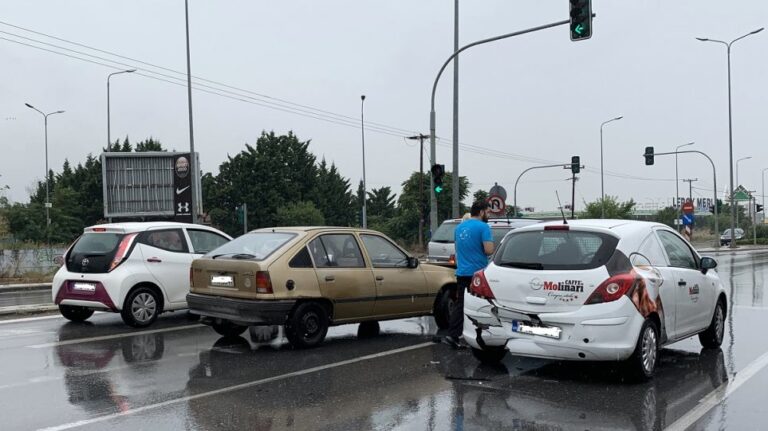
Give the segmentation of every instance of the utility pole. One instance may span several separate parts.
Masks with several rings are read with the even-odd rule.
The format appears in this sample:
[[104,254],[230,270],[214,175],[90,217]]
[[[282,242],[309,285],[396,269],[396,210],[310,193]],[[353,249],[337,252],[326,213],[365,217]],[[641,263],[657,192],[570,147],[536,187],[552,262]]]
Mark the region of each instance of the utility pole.
[[423,165],[424,141],[430,137],[421,133],[418,135],[407,137],[407,139],[420,141],[419,174],[419,201],[418,205],[419,215],[419,222],[418,231],[419,241],[418,243],[420,250],[423,246],[424,209],[425,205],[424,198],[424,186]]
[[693,201],[692,200],[692,183],[698,181],[698,178],[694,178],[696,179],[682,179],[683,182],[688,182],[689,184],[689,200]]
[[571,210],[571,218],[575,220],[575,186],[577,179],[576,174],[572,173],[572,189]]
[[193,194],[192,195],[192,218],[191,223],[197,223],[199,204],[197,197],[201,195],[198,188],[201,184],[199,177],[199,168],[195,154],[194,141],[193,113],[192,100],[191,73],[189,25],[188,0],[185,0],[185,18],[186,40],[187,85],[188,101],[188,114],[190,149],[190,169],[192,173]]

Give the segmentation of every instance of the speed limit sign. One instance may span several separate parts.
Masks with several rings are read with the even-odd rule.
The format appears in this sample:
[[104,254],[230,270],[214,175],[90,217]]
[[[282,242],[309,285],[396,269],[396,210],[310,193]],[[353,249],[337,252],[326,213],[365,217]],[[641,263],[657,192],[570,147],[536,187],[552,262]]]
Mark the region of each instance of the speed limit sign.
[[505,204],[504,199],[500,196],[495,194],[488,197],[489,211],[495,214],[503,214],[505,210]]

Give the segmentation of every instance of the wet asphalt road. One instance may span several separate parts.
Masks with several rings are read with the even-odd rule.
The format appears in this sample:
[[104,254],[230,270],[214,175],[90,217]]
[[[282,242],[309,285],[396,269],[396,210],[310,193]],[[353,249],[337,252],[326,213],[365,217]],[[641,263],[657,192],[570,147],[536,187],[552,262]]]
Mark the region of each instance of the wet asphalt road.
[[0,323],[0,429],[172,430],[267,430],[468,429],[592,430],[717,429],[749,430],[768,429],[762,407],[768,392],[768,308],[765,299],[765,278],[768,273],[768,252],[718,255],[719,273],[731,292],[732,307],[722,350],[703,351],[695,337],[665,348],[655,380],[642,384],[623,383],[619,367],[603,364],[562,363],[508,356],[499,368],[480,367],[469,352],[430,342],[436,329],[430,317],[382,323],[382,335],[369,339],[356,338],[357,324],[332,328],[325,344],[313,350],[294,350],[286,345],[280,328],[266,328],[237,339],[224,339],[180,313],[164,315],[149,331],[125,328],[118,315],[98,313],[86,324],[73,324],[54,316]]

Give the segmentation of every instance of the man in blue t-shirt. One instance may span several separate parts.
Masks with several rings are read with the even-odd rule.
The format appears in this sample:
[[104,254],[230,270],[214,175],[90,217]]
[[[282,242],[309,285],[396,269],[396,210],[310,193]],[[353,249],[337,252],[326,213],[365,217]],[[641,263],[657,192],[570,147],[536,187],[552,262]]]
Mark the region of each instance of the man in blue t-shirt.
[[494,245],[491,231],[488,223],[488,204],[483,201],[478,201],[472,204],[470,213],[471,217],[459,224],[454,233],[455,251],[457,265],[456,274],[458,286],[454,296],[454,305],[449,317],[449,335],[445,338],[446,342],[454,347],[458,347],[463,328],[463,318],[464,294],[470,285],[474,273],[485,268],[488,263],[488,257],[494,252]]

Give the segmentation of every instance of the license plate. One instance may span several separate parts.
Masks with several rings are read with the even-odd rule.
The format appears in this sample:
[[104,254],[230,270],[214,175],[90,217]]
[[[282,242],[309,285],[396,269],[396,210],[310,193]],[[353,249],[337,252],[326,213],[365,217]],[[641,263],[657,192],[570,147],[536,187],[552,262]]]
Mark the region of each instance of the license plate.
[[512,323],[512,331],[515,332],[546,337],[548,338],[559,339],[562,331],[561,328],[552,326],[538,326],[532,325],[528,322],[524,322],[513,320]]
[[232,276],[228,275],[215,275],[211,277],[211,286],[218,287],[234,287],[234,280]]
[[88,283],[76,282],[78,283],[73,283],[73,290],[80,292],[87,293],[95,293],[96,287],[94,284]]

